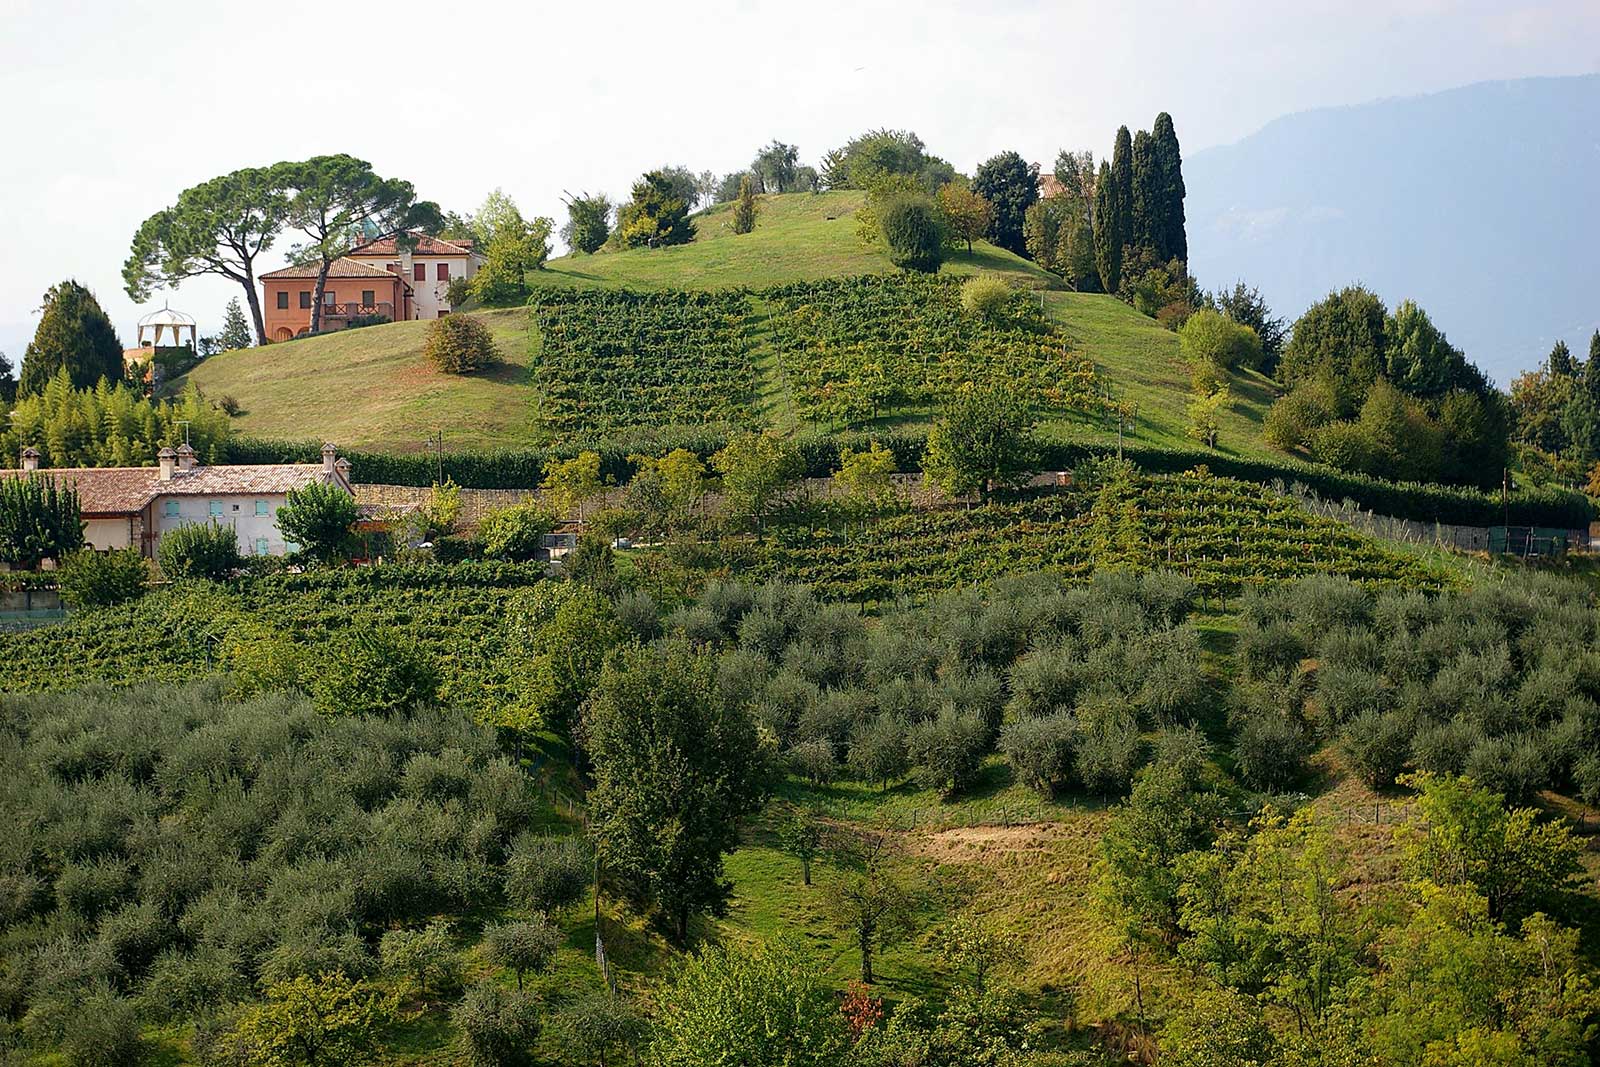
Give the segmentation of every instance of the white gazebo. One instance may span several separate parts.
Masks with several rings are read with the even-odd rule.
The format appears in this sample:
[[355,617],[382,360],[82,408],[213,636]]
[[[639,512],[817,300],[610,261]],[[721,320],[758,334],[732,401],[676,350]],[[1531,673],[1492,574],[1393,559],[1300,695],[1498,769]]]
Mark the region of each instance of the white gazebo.
[[[177,347],[187,343],[191,349],[198,353],[196,321],[190,316],[164,305],[162,309],[146,315],[139,320],[137,326],[137,340],[139,348]],[[164,335],[170,338],[164,342]],[[184,336],[187,330],[187,342]]]

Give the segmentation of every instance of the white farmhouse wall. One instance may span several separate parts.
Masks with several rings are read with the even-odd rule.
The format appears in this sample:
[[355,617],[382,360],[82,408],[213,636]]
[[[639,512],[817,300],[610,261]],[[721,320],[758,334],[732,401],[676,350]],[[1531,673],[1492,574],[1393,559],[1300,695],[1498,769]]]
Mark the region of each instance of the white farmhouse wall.
[[125,516],[104,518],[85,518],[84,540],[88,546],[99,551],[119,550],[134,547],[133,530],[135,521]]
[[[215,522],[234,529],[242,555],[286,555],[288,550],[282,534],[277,527],[277,512],[286,502],[285,494],[265,494],[256,496],[202,496],[194,495],[157,497],[151,506],[158,542],[160,537],[182,526],[197,523]],[[265,514],[258,514],[258,504],[264,505]],[[212,509],[213,503],[220,507],[220,514]],[[176,514],[170,513],[175,503]]]

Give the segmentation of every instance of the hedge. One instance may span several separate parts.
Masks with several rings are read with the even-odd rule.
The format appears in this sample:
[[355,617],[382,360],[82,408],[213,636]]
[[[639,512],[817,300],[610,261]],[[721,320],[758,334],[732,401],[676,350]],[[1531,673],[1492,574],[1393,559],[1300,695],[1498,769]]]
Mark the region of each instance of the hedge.
[[[1326,500],[1351,500],[1366,510],[1399,519],[1479,527],[1509,525],[1583,529],[1597,517],[1595,504],[1578,492],[1550,487],[1514,490],[1504,505],[1499,493],[1471,487],[1391,482],[1289,459],[1261,460],[1196,450],[1125,445],[1123,455],[1153,474],[1179,472],[1203,465],[1213,473],[1260,484],[1297,482]],[[675,432],[667,430],[596,443],[575,442],[546,449],[448,453],[443,457],[443,474],[465,488],[529,489],[542,482],[545,463],[593,450],[601,456],[601,476],[619,484],[632,477],[631,454],[659,455],[681,446],[707,458],[726,444],[727,432],[711,429]],[[925,430],[894,430],[876,434],[863,432],[800,436],[794,441],[805,477],[825,477],[837,470],[840,451],[862,449],[875,439],[894,453],[899,471],[919,471],[926,438]],[[355,451],[347,453],[356,478],[363,483],[427,486],[437,480],[438,462],[432,454],[390,454]],[[241,463],[320,462],[320,442],[279,442],[237,438],[230,444],[230,458]],[[1040,469],[1070,469],[1086,458],[1112,452],[1111,445],[1043,440],[1040,445]]]

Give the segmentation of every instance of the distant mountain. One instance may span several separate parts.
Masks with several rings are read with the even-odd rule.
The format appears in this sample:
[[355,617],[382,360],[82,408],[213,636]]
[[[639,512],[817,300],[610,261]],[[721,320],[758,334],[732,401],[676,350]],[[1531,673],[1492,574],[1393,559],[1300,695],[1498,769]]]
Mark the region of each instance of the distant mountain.
[[1419,302],[1455,345],[1502,384],[1543,358],[1558,337],[1582,355],[1600,321],[1600,75],[1477,84],[1440,93],[1285,116],[1234,145],[1199,151],[1184,161],[1192,270],[1211,289],[1241,278],[1260,287],[1273,309],[1291,319],[1330,290],[1359,280],[1392,304],[1409,297]]

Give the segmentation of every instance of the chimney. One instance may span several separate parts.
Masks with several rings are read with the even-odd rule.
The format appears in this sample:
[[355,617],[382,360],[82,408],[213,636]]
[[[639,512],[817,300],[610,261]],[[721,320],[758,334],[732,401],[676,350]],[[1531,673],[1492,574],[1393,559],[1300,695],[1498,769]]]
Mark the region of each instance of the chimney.
[[177,454],[171,447],[163,447],[158,454],[160,473],[159,477],[161,481],[165,482],[173,480]]
[[30,472],[38,470],[41,453],[31,446],[23,449],[21,453],[21,469],[25,472]]
[[338,480],[347,487],[350,483],[350,475],[351,465],[347,458],[340,457],[335,463],[335,467],[338,473]]
[[196,464],[196,452],[188,443],[184,443],[176,449],[177,466],[179,470],[186,471],[192,470]]
[[337,453],[336,446],[329,442],[324,444],[321,451],[323,466],[323,473],[326,480],[333,481],[335,477]]

